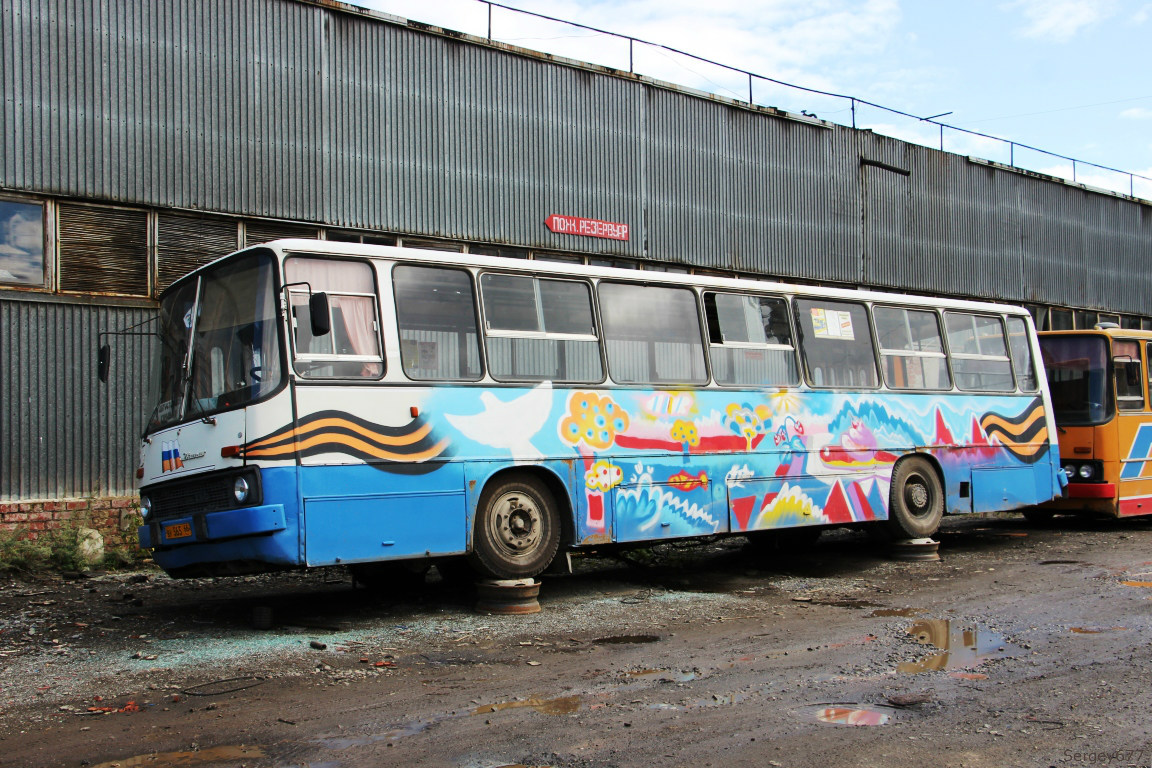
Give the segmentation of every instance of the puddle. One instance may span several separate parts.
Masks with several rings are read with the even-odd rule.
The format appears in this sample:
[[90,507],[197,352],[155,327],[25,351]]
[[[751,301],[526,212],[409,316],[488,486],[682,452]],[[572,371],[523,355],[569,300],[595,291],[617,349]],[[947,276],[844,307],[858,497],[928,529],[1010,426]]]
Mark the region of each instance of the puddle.
[[1116,626],[1118,627],[1071,627],[1069,631],[1079,634],[1095,634],[1116,631],[1124,631],[1128,628]]
[[1124,580],[1119,583],[1125,586],[1145,588],[1152,588],[1152,581],[1140,581]]
[[191,766],[228,761],[249,761],[266,756],[262,748],[253,745],[243,746],[223,746],[191,751],[152,753],[101,763],[93,768],[140,768],[160,765],[167,766]]
[[884,608],[873,611],[869,617],[909,617],[914,616],[922,612],[918,609],[912,608]]
[[400,725],[389,730],[360,737],[347,736],[333,737],[321,737],[313,741],[333,750],[343,750],[353,747],[364,746],[386,741],[394,741],[402,737],[415,735],[424,731],[434,724],[452,718],[448,714],[427,720],[419,720]]
[[961,672],[953,672],[948,674],[948,677],[957,679],[970,680],[987,680],[989,676],[981,673]]
[[582,697],[577,695],[550,699],[541,699],[537,697],[532,697],[526,700],[505,702],[477,707],[472,711],[473,715],[487,714],[505,710],[530,707],[543,714],[556,715],[570,714],[579,710],[582,703]]
[[991,659],[1003,658],[1015,655],[1021,650],[1006,643],[1001,636],[978,627],[966,628],[953,627],[950,620],[931,619],[916,621],[908,631],[921,644],[934,646],[943,652],[912,662],[902,662],[896,667],[900,673],[913,674],[940,670],[973,668]]
[[730,706],[750,700],[756,694],[744,692],[728,694],[714,694],[707,698],[703,698],[677,704],[661,702],[644,705],[646,709],[668,711],[683,711],[695,709]]
[[855,609],[874,607],[878,607],[880,604],[861,599],[813,599],[812,602],[814,604]]
[[621,635],[601,638],[594,640],[592,644],[636,644],[657,642],[660,638],[656,635]]
[[823,707],[815,710],[814,715],[816,719],[822,722],[831,724],[853,726],[877,726],[887,724],[891,719],[889,715],[869,709],[840,707]]
[[582,703],[582,697],[578,695],[548,699],[534,697],[520,701],[512,701],[480,706],[470,710],[458,711],[436,715],[424,720],[416,720],[396,726],[388,730],[363,736],[335,736],[318,738],[315,742],[333,750],[343,750],[353,747],[370,745],[386,741],[390,742],[425,731],[431,726],[439,723],[464,717],[495,713],[499,711],[522,708],[531,708],[543,714],[554,715],[570,714],[580,710]]

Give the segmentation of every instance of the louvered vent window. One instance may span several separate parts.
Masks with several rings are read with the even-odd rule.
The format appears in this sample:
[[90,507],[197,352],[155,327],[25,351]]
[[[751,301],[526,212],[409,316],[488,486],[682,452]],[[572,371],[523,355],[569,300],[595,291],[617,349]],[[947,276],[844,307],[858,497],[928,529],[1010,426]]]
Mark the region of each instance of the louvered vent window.
[[301,238],[314,239],[318,238],[319,228],[279,222],[269,222],[256,221],[245,223],[245,247],[284,238]]
[[61,291],[103,293],[141,296],[148,296],[148,236],[147,213],[143,211],[106,207],[83,206],[62,204],[59,208],[58,242],[59,248],[59,287]]
[[403,247],[410,248],[418,248],[426,250],[450,252],[463,252],[463,244],[427,239],[403,237],[402,242]]
[[199,267],[236,250],[238,246],[238,222],[232,219],[160,214],[157,220],[158,293],[178,278]]

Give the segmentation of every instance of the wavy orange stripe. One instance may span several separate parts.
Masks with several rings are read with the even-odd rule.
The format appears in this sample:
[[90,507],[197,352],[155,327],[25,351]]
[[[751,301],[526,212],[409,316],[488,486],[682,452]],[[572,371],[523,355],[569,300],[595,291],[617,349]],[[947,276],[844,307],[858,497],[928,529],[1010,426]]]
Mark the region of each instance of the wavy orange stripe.
[[1031,413],[1026,420],[1018,424],[1007,421],[1002,416],[995,414],[987,416],[983,421],[982,425],[986,430],[990,426],[996,426],[1010,433],[1017,434],[1021,434],[1027,431],[1035,421],[1043,417],[1044,412],[1042,408],[1036,408]]
[[321,434],[288,445],[256,451],[245,451],[245,457],[273,458],[292,454],[319,445],[330,443],[346,446],[364,454],[377,458],[403,462],[415,462],[432,458],[442,453],[449,441],[447,437],[425,451],[409,454],[400,454],[382,450],[368,443],[343,435]]
[[247,447],[246,454],[265,445],[277,443],[288,438],[298,438],[315,432],[320,429],[327,427],[339,427],[348,429],[369,438],[388,445],[406,445],[414,443],[425,437],[432,429],[431,423],[426,423],[414,432],[398,437],[389,437],[364,428],[350,421],[339,419],[330,418],[316,421],[303,428],[294,428],[288,432],[256,442]]

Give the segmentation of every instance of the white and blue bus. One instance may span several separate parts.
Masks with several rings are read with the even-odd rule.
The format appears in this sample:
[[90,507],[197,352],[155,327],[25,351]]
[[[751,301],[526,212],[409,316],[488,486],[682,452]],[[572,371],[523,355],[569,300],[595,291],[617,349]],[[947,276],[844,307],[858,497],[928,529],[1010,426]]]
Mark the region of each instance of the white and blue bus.
[[280,240],[234,253],[182,277],[161,295],[159,401],[147,427],[140,458],[141,544],[174,577],[341,564],[369,568],[467,562],[482,577],[502,579],[539,575],[559,555],[609,545],[731,534],[753,537],[847,525],[873,525],[903,539],[932,536],[944,515],[1024,508],[1060,496],[1064,481],[1035,331],[1025,310],[999,304],[308,240]]

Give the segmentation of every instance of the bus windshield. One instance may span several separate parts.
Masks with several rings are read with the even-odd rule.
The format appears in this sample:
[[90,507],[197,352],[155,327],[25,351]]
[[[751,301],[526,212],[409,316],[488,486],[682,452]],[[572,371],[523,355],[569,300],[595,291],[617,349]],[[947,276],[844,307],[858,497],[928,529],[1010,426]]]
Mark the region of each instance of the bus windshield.
[[159,400],[147,427],[151,432],[183,421],[238,407],[262,398],[279,388],[282,380],[281,357],[276,307],[275,260],[268,254],[248,254],[217,265],[174,287],[162,297],[160,311]]
[[1040,344],[1053,404],[1055,418],[1060,425],[1088,425],[1104,423],[1113,417],[1114,410],[1109,391],[1109,363],[1107,339],[1102,336],[1059,335],[1040,337]]

